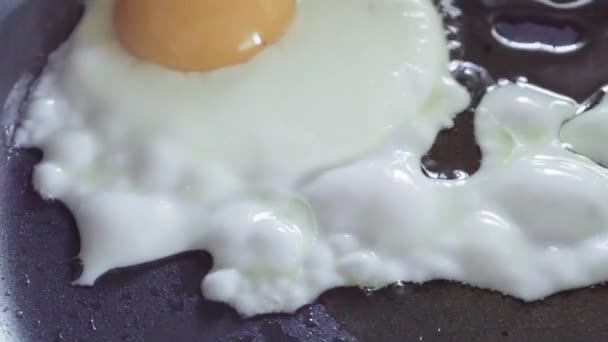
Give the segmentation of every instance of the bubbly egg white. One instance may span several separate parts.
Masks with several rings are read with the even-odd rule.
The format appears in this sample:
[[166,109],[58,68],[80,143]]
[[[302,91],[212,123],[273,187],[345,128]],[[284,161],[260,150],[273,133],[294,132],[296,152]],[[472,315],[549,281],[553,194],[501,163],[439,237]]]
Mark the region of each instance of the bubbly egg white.
[[401,146],[386,149],[385,153],[328,172],[310,184],[305,191],[318,217],[319,225],[332,234],[342,234],[347,247],[342,255],[338,254],[338,267],[347,284],[384,285],[391,279],[423,282],[435,279],[452,279],[499,291],[527,300],[537,300],[560,290],[587,285],[607,279],[608,237],[608,171],[587,158],[563,149],[559,136],[562,123],[574,117],[579,107],[573,100],[527,85],[512,84],[501,86],[489,92],[477,109],[475,125],[477,139],[483,154],[481,170],[466,180],[433,180],[425,178],[420,171],[420,156],[410,151],[405,136]]
[[469,95],[449,76],[447,50],[441,22],[429,0],[300,0],[295,23],[283,40],[246,64],[202,74],[181,74],[132,59],[115,41],[111,24],[112,1],[91,1],[81,24],[70,40],[55,54],[32,95],[29,110],[17,134],[18,145],[43,149],[45,159],[34,169],[33,184],[45,198],[62,200],[74,214],[81,234],[81,253],[84,271],[75,284],[90,285],[107,270],[148,262],[190,250],[208,250],[214,257],[214,267],[201,283],[204,296],[229,303],[244,315],[295,310],[329,288],[352,285],[380,287],[399,280],[421,282],[439,278],[457,280],[533,300],[567,288],[582,286],[607,279],[608,205],[608,171],[587,158],[563,149],[559,136],[562,123],[572,119],[580,106],[571,100],[530,86],[508,85],[491,90],[479,107],[475,126],[483,154],[482,169],[469,179],[450,181],[429,179],[421,173],[420,159],[431,146],[439,129],[451,126],[453,117],[468,105]]

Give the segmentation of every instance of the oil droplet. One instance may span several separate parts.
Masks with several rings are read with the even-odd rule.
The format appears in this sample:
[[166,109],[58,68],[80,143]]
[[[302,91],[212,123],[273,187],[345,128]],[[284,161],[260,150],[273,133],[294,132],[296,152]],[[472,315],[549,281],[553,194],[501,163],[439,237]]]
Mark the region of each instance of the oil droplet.
[[595,0],[572,0],[568,1],[560,0],[536,0],[536,1],[557,9],[573,9],[585,6],[592,4]]
[[581,114],[588,111],[592,109],[602,102],[608,93],[608,86],[603,86],[600,90],[593,94],[593,95],[583,102],[579,111],[578,114]]
[[64,337],[63,332],[60,330],[58,330],[56,334],[56,336],[54,340],[52,341],[55,342],[60,342],[65,340]]
[[462,15],[462,10],[461,12],[460,8],[456,7],[453,0],[440,0],[438,3],[440,11],[443,15],[452,18],[458,17],[458,16]]
[[575,25],[562,21],[551,22],[530,17],[531,18],[502,18],[497,20],[492,28],[492,36],[501,44],[516,50],[537,51],[558,54],[563,54],[575,52],[585,46],[586,42]]
[[371,296],[373,295],[375,291],[374,288],[368,287],[363,287],[361,288],[365,295],[366,296]]
[[89,321],[89,323],[91,330],[96,331],[97,329],[96,324],[95,326],[95,322],[93,318],[92,317]]
[[318,322],[312,317],[309,317],[304,320],[304,324],[309,328],[315,328],[319,326]]
[[404,295],[406,291],[405,287],[405,283],[401,281],[400,281],[391,285],[392,290],[398,295]]
[[450,69],[454,77],[459,83],[467,88],[472,94],[474,102],[473,105],[477,103],[486,92],[489,87],[493,86],[496,82],[488,71],[484,68],[476,64],[470,62],[454,60],[450,64]]
[[424,174],[428,177],[432,179],[449,180],[463,180],[469,178],[470,174],[468,172],[461,170],[453,170],[437,172],[432,169],[439,163],[427,157],[424,157],[422,165],[422,170]]

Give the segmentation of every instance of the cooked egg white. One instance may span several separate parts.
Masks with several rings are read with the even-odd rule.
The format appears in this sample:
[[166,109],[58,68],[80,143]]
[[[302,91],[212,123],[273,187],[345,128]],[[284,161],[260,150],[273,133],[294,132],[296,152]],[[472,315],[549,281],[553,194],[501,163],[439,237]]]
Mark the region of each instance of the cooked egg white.
[[322,227],[331,235],[330,241],[341,235],[339,246],[334,250],[339,272],[346,284],[385,285],[396,279],[419,282],[435,279],[452,279],[503,292],[527,300],[536,300],[561,290],[587,285],[607,279],[608,269],[602,266],[608,257],[605,245],[608,241],[608,171],[590,160],[564,149],[559,138],[561,124],[574,116],[579,107],[573,100],[528,85],[512,84],[493,89],[484,99],[477,110],[476,134],[483,156],[481,169],[469,179],[449,181],[427,179],[420,173],[420,157],[409,150],[408,135],[403,136],[402,145],[345,167],[331,170],[310,184],[305,191]]
[[482,169],[469,179],[450,181],[429,179],[422,174],[419,161],[432,144],[439,129],[451,126],[453,117],[468,105],[469,95],[447,74],[448,55],[440,18],[429,0],[300,0],[292,22],[282,39],[258,52],[248,61],[205,72],[183,73],[155,61],[136,56],[119,41],[114,25],[114,1],[90,1],[83,21],[70,40],[52,58],[32,96],[30,107],[17,135],[18,145],[43,149],[44,159],[34,172],[34,186],[45,198],[62,200],[72,210],[81,233],[81,258],[85,270],[75,284],[90,285],[107,270],[147,262],[189,250],[207,250],[214,256],[214,267],[201,283],[205,297],[229,303],[244,315],[295,310],[331,287],[352,285],[380,287],[399,280],[416,282],[445,278],[498,290],[531,301],[558,291],[608,279],[606,243],[608,236],[608,173],[593,161],[564,149],[558,135],[563,122],[573,118],[579,107],[574,101],[531,86],[511,84],[491,90],[479,107],[476,120],[477,139],[483,152]]

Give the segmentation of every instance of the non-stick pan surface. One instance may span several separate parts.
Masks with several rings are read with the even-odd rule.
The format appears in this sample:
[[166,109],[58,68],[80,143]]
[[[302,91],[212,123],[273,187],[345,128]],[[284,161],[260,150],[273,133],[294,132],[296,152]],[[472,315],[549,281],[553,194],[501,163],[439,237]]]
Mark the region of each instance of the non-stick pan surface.
[[[0,341],[367,341],[608,341],[608,287],[602,286],[563,293],[540,302],[529,304],[492,292],[443,281],[422,285],[394,286],[372,294],[354,288],[330,290],[316,302],[292,315],[272,315],[243,320],[226,305],[201,299],[199,283],[213,261],[207,253],[190,253],[152,264],[113,272],[103,277],[94,288],[80,288],[69,286],[79,265],[74,259],[79,249],[78,234],[73,218],[61,204],[42,201],[30,185],[31,169],[42,156],[37,152],[10,149],[10,135],[28,87],[44,65],[48,54],[64,40],[77,22],[82,10],[79,0],[0,0],[0,103],[5,103],[0,119]],[[465,12],[452,23],[461,28],[458,36],[465,48],[454,50],[454,58],[483,65],[489,73],[460,73],[459,78],[476,91],[497,79],[524,76],[530,81],[582,100],[608,82],[608,0],[596,0],[595,4],[575,10],[554,10],[534,0],[459,0],[455,4]],[[472,137],[473,111],[460,115],[455,129],[440,134],[436,145],[424,161],[429,170],[450,178],[456,169],[474,173],[481,157]],[[516,40],[557,44],[586,41],[585,47],[576,53],[563,55],[515,50],[499,44],[490,34],[492,24]]]

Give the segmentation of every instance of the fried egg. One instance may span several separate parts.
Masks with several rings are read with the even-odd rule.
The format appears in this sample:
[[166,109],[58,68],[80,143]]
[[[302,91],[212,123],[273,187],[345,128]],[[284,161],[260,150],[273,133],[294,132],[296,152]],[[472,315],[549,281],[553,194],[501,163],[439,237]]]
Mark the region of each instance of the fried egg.
[[[469,95],[449,77],[447,50],[440,17],[430,1],[404,0],[274,1],[252,1],[247,12],[232,2],[201,1],[196,7],[179,8],[190,2],[138,1],[89,1],[83,20],[68,42],[54,54],[31,98],[29,109],[16,138],[23,147],[38,147],[44,151],[44,161],[34,171],[33,184],[45,198],[61,200],[72,210],[81,233],[81,253],[84,270],[76,284],[90,285],[106,271],[162,258],[187,250],[209,249],[216,265],[202,285],[206,297],[231,303],[244,314],[295,310],[329,288],[343,283],[332,259],[334,253],[301,186],[328,170],[374,153],[406,130],[412,133],[411,146],[420,156],[432,145],[436,131],[451,124],[453,116],[467,105]],[[256,39],[263,40],[263,46],[252,46]],[[234,46],[249,46],[246,52]],[[242,18],[253,12],[254,18]]]
[[[421,282],[439,278],[456,280],[534,301],[557,291],[608,279],[606,244],[608,240],[608,171],[590,159],[565,149],[560,138],[563,123],[573,119],[581,107],[571,99],[529,85],[509,84],[493,88],[478,107],[475,128],[483,156],[481,170],[469,178],[449,181],[426,178],[419,163],[441,129],[452,126],[454,116],[469,105],[469,94],[449,75],[447,47],[440,18],[430,0],[303,0],[251,1],[246,11],[235,2],[202,1],[194,7],[181,7],[186,0],[168,4],[162,0],[89,1],[83,20],[71,38],[54,55],[31,96],[29,108],[16,137],[19,146],[42,148],[45,158],[35,169],[32,182],[43,197],[63,201],[73,213],[80,231],[83,272],[74,284],[91,285],[107,270],[149,262],[189,250],[209,250],[215,264],[201,284],[204,297],[231,304],[243,315],[294,311],[333,287],[354,285],[378,288],[397,281]],[[561,138],[581,135],[564,127]]]

